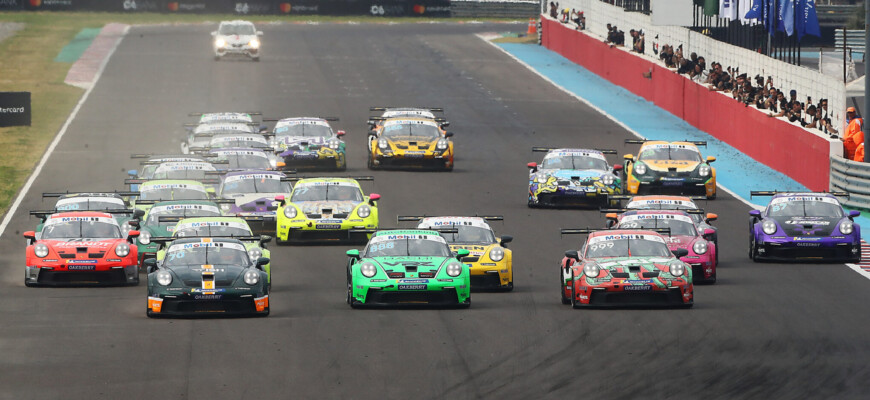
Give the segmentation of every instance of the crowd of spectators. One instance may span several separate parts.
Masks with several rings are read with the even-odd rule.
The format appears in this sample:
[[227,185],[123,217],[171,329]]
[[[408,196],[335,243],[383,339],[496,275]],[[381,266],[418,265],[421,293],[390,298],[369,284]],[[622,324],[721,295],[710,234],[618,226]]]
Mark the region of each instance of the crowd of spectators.
[[575,30],[585,30],[586,24],[586,19],[583,11],[578,11],[573,8],[569,10],[568,8],[560,9],[559,3],[550,1],[549,6],[549,13],[550,17],[557,19],[563,24],[573,23],[576,25]]

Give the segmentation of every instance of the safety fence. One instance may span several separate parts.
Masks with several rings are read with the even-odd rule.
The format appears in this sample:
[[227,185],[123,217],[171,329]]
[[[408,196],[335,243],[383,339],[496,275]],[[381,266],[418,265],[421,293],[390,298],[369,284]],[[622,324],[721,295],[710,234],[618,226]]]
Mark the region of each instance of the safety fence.
[[831,175],[830,186],[830,191],[844,191],[850,194],[849,199],[840,202],[847,206],[853,208],[870,209],[870,163],[860,162],[853,161],[839,156],[832,156],[830,166]]
[[481,17],[498,18],[525,18],[536,17],[538,14],[539,2],[536,0],[450,0],[450,7],[451,17],[468,17],[477,18]]

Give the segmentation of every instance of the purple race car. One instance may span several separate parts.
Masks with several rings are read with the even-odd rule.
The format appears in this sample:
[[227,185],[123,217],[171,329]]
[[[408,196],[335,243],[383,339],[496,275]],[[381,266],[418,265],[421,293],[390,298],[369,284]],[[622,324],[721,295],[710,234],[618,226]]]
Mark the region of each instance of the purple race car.
[[263,216],[263,226],[259,229],[252,225],[252,230],[259,235],[264,233],[273,234],[276,230],[276,211],[279,205],[274,199],[278,195],[289,196],[291,192],[290,180],[282,172],[262,170],[258,171],[249,171],[231,172],[222,177],[218,193],[219,198],[235,200],[235,204],[221,204],[221,211],[226,216]]
[[286,118],[278,120],[273,131],[272,145],[276,150],[279,157],[285,164],[284,170],[299,169],[303,168],[337,170],[341,171],[346,170],[346,156],[345,143],[342,139],[346,132],[341,130],[334,132],[328,121],[338,120],[334,118],[322,118],[303,117],[299,118]]
[[852,220],[861,214],[857,211],[845,211],[835,196],[849,196],[845,193],[792,193],[764,191],[752,191],[750,196],[774,196],[764,211],[750,210],[750,232],[749,255],[754,261],[769,260],[794,260],[832,262],[848,262],[855,263],[860,260],[861,245],[860,227]]

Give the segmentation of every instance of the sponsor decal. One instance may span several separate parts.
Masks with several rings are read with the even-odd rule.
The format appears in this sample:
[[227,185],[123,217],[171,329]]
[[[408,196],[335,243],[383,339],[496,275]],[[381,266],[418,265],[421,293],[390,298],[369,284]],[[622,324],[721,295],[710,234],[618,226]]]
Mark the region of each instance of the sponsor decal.
[[93,270],[95,270],[96,266],[94,265],[70,265],[66,268],[70,271]]
[[219,294],[199,294],[193,296],[195,300],[220,300],[223,296]]
[[83,241],[77,242],[59,242],[53,243],[53,247],[59,248],[70,247],[106,247],[112,245],[113,241],[100,242],[88,241]]
[[387,262],[382,263],[385,265],[392,266],[400,266],[398,265],[407,266],[414,266],[418,267],[425,266],[430,266],[435,267],[434,263],[426,261],[422,261],[416,262],[412,261],[400,262],[402,261],[393,263]]
[[402,279],[398,281],[402,283],[427,283],[428,281],[428,279]]
[[341,229],[341,224],[316,224],[314,229],[334,230]]
[[67,263],[70,264],[95,264],[99,261],[95,260],[67,260]]
[[220,293],[225,292],[225,289],[220,288],[212,289],[195,288],[191,288],[189,293],[203,293],[206,291],[212,293]]
[[140,0],[124,0],[122,6],[124,11],[157,11],[160,7],[156,1]]
[[830,225],[830,221],[820,220],[802,220],[797,219],[793,220],[788,220],[784,223],[786,224],[791,225]]
[[398,286],[398,290],[427,290],[427,285],[425,284],[399,284]]
[[652,286],[646,285],[636,285],[638,286],[632,285],[628,285],[630,286],[624,286],[623,289],[625,291],[650,291],[652,288]]
[[813,243],[803,242],[799,242],[794,245],[801,247],[817,247],[821,246],[821,243]]

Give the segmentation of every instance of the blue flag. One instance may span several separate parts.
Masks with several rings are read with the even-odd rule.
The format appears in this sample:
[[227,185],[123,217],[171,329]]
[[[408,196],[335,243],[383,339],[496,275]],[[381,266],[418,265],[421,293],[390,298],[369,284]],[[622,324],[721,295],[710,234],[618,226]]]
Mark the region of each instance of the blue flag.
[[796,29],[799,41],[806,34],[808,34],[820,37],[820,31],[819,24],[816,12],[815,0],[799,0],[797,6],[797,12],[798,12]]
[[[744,17],[744,19],[754,19],[758,20],[763,18],[763,0],[752,0],[752,5],[750,9]],[[748,1],[744,0],[742,1]]]
[[782,24],[782,30],[786,32],[787,36],[791,36],[794,34],[795,12],[795,0],[782,0],[780,11],[780,17]]
[[784,6],[785,2],[791,0],[776,0],[776,4],[774,10],[774,17],[776,29],[778,31],[785,31],[784,20],[783,21]]
[[765,0],[764,17],[764,24],[770,36],[774,36],[776,31],[777,25],[777,0]]

